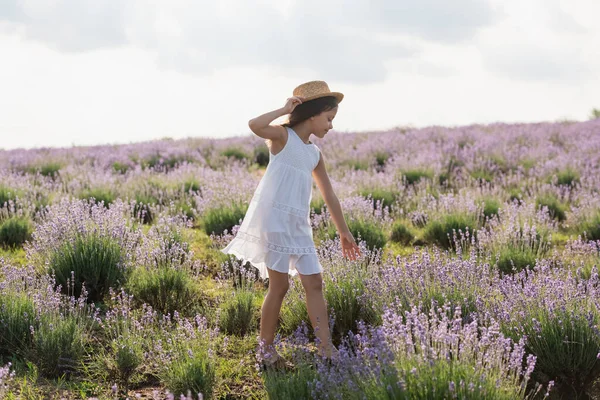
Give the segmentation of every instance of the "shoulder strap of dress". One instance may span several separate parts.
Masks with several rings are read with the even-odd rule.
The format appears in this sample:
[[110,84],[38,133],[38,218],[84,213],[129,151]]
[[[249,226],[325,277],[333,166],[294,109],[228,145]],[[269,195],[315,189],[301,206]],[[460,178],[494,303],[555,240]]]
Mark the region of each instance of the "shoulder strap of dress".
[[288,133],[292,132],[295,136],[295,133],[291,127],[287,126],[286,125],[286,129],[288,130]]
[[285,127],[288,129],[288,139],[289,141],[289,136],[293,136],[297,139],[299,139],[298,135],[296,133],[292,128],[288,127]]

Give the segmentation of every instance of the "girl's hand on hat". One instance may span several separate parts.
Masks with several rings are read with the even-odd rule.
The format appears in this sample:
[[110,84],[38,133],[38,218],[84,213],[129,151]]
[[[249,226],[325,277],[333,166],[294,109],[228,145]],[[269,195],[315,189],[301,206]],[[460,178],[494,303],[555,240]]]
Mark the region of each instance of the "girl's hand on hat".
[[283,110],[286,113],[284,114],[288,114],[292,113],[296,106],[302,103],[304,99],[298,96],[293,96],[289,98],[288,98],[284,107]]
[[350,231],[340,233],[342,252],[343,256],[352,260],[356,260],[357,257],[361,255],[359,246],[357,245],[353,236]]

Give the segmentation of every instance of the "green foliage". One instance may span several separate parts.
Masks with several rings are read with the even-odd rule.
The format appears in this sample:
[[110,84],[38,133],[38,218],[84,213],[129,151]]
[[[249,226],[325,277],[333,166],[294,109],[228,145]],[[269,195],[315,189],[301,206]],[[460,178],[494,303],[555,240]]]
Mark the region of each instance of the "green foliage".
[[536,162],[536,160],[534,159],[527,158],[522,160],[519,163],[523,168],[526,171],[528,171],[535,166]]
[[242,264],[239,259],[232,255],[225,255],[217,249],[216,255],[215,253],[213,257],[224,261],[219,263],[219,267],[229,279],[229,281],[234,289],[243,288],[247,288],[250,282],[260,279],[260,273],[258,268],[253,267],[251,263],[249,262]]
[[509,274],[520,271],[528,267],[532,269],[535,265],[536,259],[536,255],[532,249],[528,247],[519,247],[505,246],[500,250],[499,257],[497,264],[498,268],[502,273]]
[[187,272],[181,269],[177,269],[167,265],[152,269],[141,266],[139,266],[133,270],[126,284],[127,291],[132,294],[137,301],[148,304],[155,310],[160,311],[163,315],[170,314],[176,311],[183,315],[193,315],[199,302],[199,294],[193,281],[189,276]]
[[275,370],[267,371],[263,374],[264,385],[268,395],[269,399],[289,399],[308,400],[313,399],[309,385],[310,382],[318,378],[318,373],[316,369],[307,363],[301,363],[292,371],[288,371],[284,372]]
[[213,392],[216,379],[216,375],[214,363],[208,356],[207,352],[202,349],[189,350],[191,354],[179,354],[175,359],[163,372],[162,379],[167,389],[178,397],[182,394],[186,395],[189,389],[193,398],[198,398],[198,393],[202,393],[205,399],[210,399]]
[[19,194],[17,190],[7,187],[3,185],[0,185],[0,207],[1,207],[6,203],[10,201],[14,201],[15,199]]
[[451,213],[443,215],[440,219],[431,221],[425,226],[424,240],[430,243],[434,243],[445,249],[449,249],[454,247],[453,231],[456,231],[457,236],[460,240],[459,233],[459,228],[464,234],[467,228],[472,235],[477,227],[477,219],[473,216],[462,213]]
[[[383,248],[387,241],[387,237],[379,226],[375,222],[361,219],[352,219],[347,222],[349,230],[357,241],[362,240],[366,242],[368,248],[372,251],[377,248]],[[330,239],[334,239],[338,233],[334,225],[330,225],[327,229],[327,234]]]
[[40,324],[34,335],[32,350],[28,354],[28,358],[34,362],[42,375],[48,378],[58,378],[64,375],[70,376],[74,373],[78,372],[80,364],[85,354],[85,327],[75,318],[71,316],[64,316],[44,315]]
[[461,167],[464,166],[464,162],[453,155],[451,155],[448,160],[447,164],[444,166],[443,170],[439,173],[438,182],[441,186],[450,185],[452,177],[454,176],[456,170]]
[[475,140],[471,138],[461,138],[456,143],[459,149],[463,149],[468,146],[468,147],[472,146],[475,142]]
[[[580,173],[575,169],[571,167],[568,167],[563,170],[559,170],[556,174],[557,179],[556,184],[560,186],[560,185],[564,185],[573,186],[576,184],[580,183]],[[552,180],[552,176],[550,176],[547,181],[550,183]]]
[[597,313],[582,311],[581,305],[572,304],[563,309],[559,307],[552,310],[543,305],[539,304],[528,311],[527,316],[518,321],[502,327],[505,334],[516,340],[525,334],[527,338],[526,345],[526,351],[537,357],[535,369],[533,375],[538,381],[556,380],[560,383],[570,386],[580,395],[584,392],[585,386],[598,376],[594,368],[597,363],[597,355],[600,351],[600,337],[597,330],[599,319]]
[[379,167],[384,167],[387,161],[390,157],[391,156],[389,152],[385,151],[378,151],[375,153],[375,157],[376,165]]
[[230,335],[244,336],[255,329],[257,325],[257,320],[256,316],[257,310],[255,303],[255,294],[252,290],[242,289],[234,292],[234,295],[226,300],[221,306],[220,323],[220,329]]
[[57,177],[59,172],[62,167],[62,163],[49,161],[44,163],[37,163],[33,165],[30,165],[24,168],[23,167],[23,171],[31,174],[39,174],[46,177],[50,177],[54,179]]
[[408,184],[414,184],[424,179],[433,179],[433,172],[429,170],[421,169],[412,169],[410,170],[402,171],[403,174]]
[[[460,307],[463,323],[468,323],[472,322],[472,316],[477,311],[477,299],[481,296],[473,290],[466,289],[457,285],[453,287],[444,287],[436,282],[432,282],[432,284],[426,287],[420,294],[419,300],[423,303],[422,309],[423,313],[430,314],[435,306],[437,308],[442,304],[449,305],[453,311]],[[449,313],[448,318],[453,317]]]
[[445,168],[446,171],[451,172],[460,167],[462,167],[466,164],[463,160],[458,158],[454,155],[450,155],[450,156],[446,165]]
[[438,183],[442,186],[449,182],[450,174],[449,172],[443,171],[445,172],[441,172],[438,177]]
[[509,400],[525,398],[524,394],[526,387],[510,381],[501,371],[491,371],[473,367],[471,363],[453,359],[424,362],[420,362],[411,357],[407,359],[396,359],[395,365],[383,367],[380,378],[369,375],[358,375],[349,382],[340,382],[336,387],[335,393],[344,399],[353,400],[371,399],[380,400],[394,399],[401,400],[426,399],[488,399]]
[[113,370],[116,374],[118,381],[126,394],[128,391],[130,382],[132,378],[138,371],[142,365],[144,360],[143,347],[139,340],[136,340],[129,335],[124,336],[112,341],[110,346],[113,357]]
[[[51,256],[50,268],[56,277],[56,283],[61,285],[61,291],[69,295],[69,285],[74,284],[73,296],[80,298],[84,281],[88,295],[87,302],[94,302],[101,301],[108,292],[110,287],[114,288],[124,280],[124,270],[121,264],[122,253],[121,246],[111,238],[101,237],[95,234],[77,235],[73,242],[64,242]],[[74,274],[74,282],[71,281],[71,270]]]
[[504,156],[503,155],[495,154],[491,154],[489,157],[490,162],[493,163],[495,170],[499,171],[502,173],[507,173],[510,169],[506,160]]
[[563,221],[566,220],[566,210],[567,206],[561,203],[555,195],[551,194],[547,194],[538,196],[536,200],[536,207],[541,208],[539,207],[547,206],[548,210],[551,217],[559,221]]
[[31,337],[30,326],[37,327],[35,311],[33,300],[27,293],[19,293],[7,292],[0,295],[0,355],[5,356],[15,355],[24,356],[31,344]]
[[470,175],[474,178],[479,181],[492,182],[494,177],[494,173],[485,168],[479,167],[470,172]]
[[491,197],[487,197],[483,199],[483,213],[486,218],[490,218],[498,214],[501,204],[496,198]]
[[410,244],[414,240],[415,236],[409,227],[400,221],[395,221],[392,227],[391,235],[390,240],[394,242],[399,243],[406,246]]
[[373,207],[375,208],[377,200],[379,201],[383,207],[392,207],[396,200],[397,193],[393,191],[380,188],[376,188],[372,189],[365,189],[361,190],[360,195],[363,197],[367,198],[371,197],[373,201]]
[[270,153],[268,148],[266,145],[262,145],[257,147],[254,149],[254,162],[261,166],[265,167],[268,165],[269,161]]
[[194,192],[198,192],[201,190],[201,186],[197,179],[188,179],[183,182],[183,189],[184,193],[189,193],[190,191]]
[[357,159],[349,159],[341,161],[338,165],[341,167],[348,167],[353,170],[357,170],[368,171],[370,167],[369,161],[367,160],[361,159],[355,158]]
[[151,206],[158,204],[158,199],[151,195],[139,193],[136,193],[135,197],[136,203],[133,210],[135,217],[141,219],[143,224],[152,224],[155,218],[154,213],[150,207]]
[[584,232],[588,240],[600,240],[600,209],[595,211],[589,219],[586,219],[584,223],[583,222],[579,227],[582,237]]
[[[304,322],[307,326],[311,326],[309,315],[307,309],[304,290],[301,288],[296,288],[298,289],[288,291],[280,312],[279,322],[279,326],[282,333],[288,335],[293,334],[296,329]],[[311,329],[308,334],[308,338],[315,338],[314,333]],[[325,275],[323,279],[327,279]]]
[[232,158],[239,161],[245,160],[249,160],[251,157],[248,155],[242,150],[236,147],[229,147],[225,149],[219,154],[228,158]]
[[175,202],[177,208],[181,214],[182,214],[192,221],[196,220],[196,214],[194,209],[190,202],[183,199],[182,199]]
[[113,332],[114,337],[109,341],[107,345],[99,347],[94,353],[88,368],[85,370],[88,376],[98,381],[105,381],[116,382],[119,389],[119,394],[127,394],[131,384],[143,382],[145,378],[143,372],[144,360],[144,350],[148,344],[145,339],[151,342],[153,338],[146,338],[142,336],[135,336],[126,325],[133,322],[123,319],[122,324],[124,325],[119,327],[123,331]]
[[311,202],[310,206],[312,210],[315,214],[320,214],[324,211],[323,210],[326,205],[324,200],[321,196],[319,198],[311,200]]
[[367,324],[379,325],[381,322],[381,315],[377,313],[374,307],[365,296],[366,286],[364,274],[356,272],[352,274],[345,274],[341,276],[337,276],[335,282],[328,279],[325,284],[324,296],[328,307],[331,311],[330,315],[334,317],[334,324],[331,334],[333,343],[337,345],[341,342],[343,336],[348,334],[348,331],[358,332],[357,321],[362,320]]
[[102,201],[107,208],[117,197],[116,193],[110,189],[106,188],[98,187],[94,187],[96,188],[87,189],[81,192],[79,197],[82,199],[88,199],[93,198],[95,203],[98,204]]
[[204,230],[208,234],[222,234],[227,229],[230,233],[233,227],[239,224],[244,217],[248,208],[248,205],[237,203],[231,203],[233,204],[208,209],[204,214],[202,218]]
[[[334,317],[334,325],[331,331],[332,340],[335,345],[339,344],[343,336],[347,335],[348,331],[358,332],[357,327],[357,320],[362,320],[368,324],[381,324],[381,315],[376,310],[374,305],[368,299],[366,295],[366,280],[365,271],[360,267],[350,272],[335,274],[335,278],[329,274],[324,275],[324,283],[323,294],[329,310],[330,317]],[[290,290],[284,301],[280,316],[281,330],[285,333],[292,334],[303,322],[308,326],[312,326],[307,310],[304,289],[295,286],[294,290]],[[314,330],[309,336],[314,338]]]
[[11,217],[0,224],[0,245],[11,248],[19,247],[23,245],[26,241],[30,240],[33,230],[33,226],[31,220],[27,217]]
[[42,165],[35,169],[35,171],[40,173],[42,176],[51,177],[55,178],[58,174],[58,173],[62,166],[60,163],[52,162],[43,164]]
[[140,162],[140,166],[144,169],[148,169],[150,168],[171,170],[185,162],[194,162],[193,158],[187,155],[182,154],[176,155],[163,156],[160,152],[151,155],[144,159]]
[[522,192],[524,191],[519,188],[515,187],[512,187],[508,189],[509,199],[510,202],[513,202],[514,200],[518,200],[520,201],[523,197],[524,193]]
[[35,199],[33,203],[34,205],[34,213],[40,212],[42,210],[47,206],[50,204],[50,197],[47,195],[42,194],[38,194]]
[[590,117],[589,118],[590,120],[599,119],[600,117],[600,109],[598,109],[594,108],[590,113]]
[[140,166],[144,169],[153,168],[157,166],[160,163],[161,155],[157,153],[150,156],[140,162]]
[[122,163],[117,161],[112,164],[112,166],[113,170],[118,173],[123,174],[125,174],[129,169],[130,171],[131,167],[129,164]]
[[180,154],[182,155],[172,155],[167,158],[163,161],[163,165],[169,170],[175,169],[177,167],[184,164],[185,163],[193,163],[194,159],[190,156],[185,154]]
[[[402,372],[399,374],[404,383],[404,390],[394,398],[406,400],[413,399],[444,399],[448,398],[465,399],[489,399],[510,400],[523,397],[524,388],[518,385],[507,383],[507,378],[496,380],[499,371],[483,371],[467,362],[438,360],[430,363],[416,362],[412,360],[399,360]],[[372,390],[383,392],[383,388],[373,385]],[[389,398],[382,395],[369,398]],[[391,384],[397,384],[397,379]],[[454,383],[453,389],[449,383]]]

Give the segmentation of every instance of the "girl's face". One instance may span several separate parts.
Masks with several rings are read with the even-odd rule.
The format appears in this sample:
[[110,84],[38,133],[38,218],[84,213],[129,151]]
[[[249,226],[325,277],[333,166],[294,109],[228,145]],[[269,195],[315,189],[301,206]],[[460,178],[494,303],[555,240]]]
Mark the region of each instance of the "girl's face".
[[313,125],[313,134],[319,138],[323,138],[328,131],[333,128],[333,122],[332,122],[335,117],[337,113],[338,107],[334,107],[336,108],[326,111],[325,111],[318,115],[314,116]]

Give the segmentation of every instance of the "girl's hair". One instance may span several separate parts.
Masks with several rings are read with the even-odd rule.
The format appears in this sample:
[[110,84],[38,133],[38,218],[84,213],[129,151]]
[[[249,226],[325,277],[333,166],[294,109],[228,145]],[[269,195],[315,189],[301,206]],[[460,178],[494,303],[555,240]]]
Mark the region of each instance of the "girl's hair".
[[285,127],[292,127],[308,119],[325,111],[331,110],[338,106],[338,102],[336,98],[332,96],[325,96],[302,103],[295,107],[292,113],[290,114],[288,122],[281,125]]

